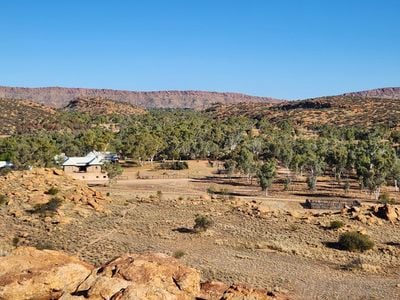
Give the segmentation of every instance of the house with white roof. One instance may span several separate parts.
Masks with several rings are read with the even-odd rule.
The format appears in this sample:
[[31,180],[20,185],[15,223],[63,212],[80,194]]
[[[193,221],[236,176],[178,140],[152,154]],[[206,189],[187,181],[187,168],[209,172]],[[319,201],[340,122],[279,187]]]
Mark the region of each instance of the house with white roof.
[[0,161],[0,169],[7,168],[12,168],[14,165],[12,163],[5,161]]
[[93,151],[83,157],[67,157],[62,164],[63,169],[65,173],[77,179],[99,183],[101,182],[105,182],[109,179],[107,173],[102,171],[102,166],[105,159],[103,153]]

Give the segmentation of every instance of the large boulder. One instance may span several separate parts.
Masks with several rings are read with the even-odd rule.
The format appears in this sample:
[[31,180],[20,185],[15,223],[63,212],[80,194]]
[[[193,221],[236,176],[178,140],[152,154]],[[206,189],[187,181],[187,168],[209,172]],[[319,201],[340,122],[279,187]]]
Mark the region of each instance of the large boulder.
[[385,205],[377,207],[375,210],[375,212],[376,216],[389,221],[393,223],[394,222],[396,221],[398,216],[394,207],[390,206],[392,205],[385,204]]
[[116,259],[93,271],[89,277],[79,286],[75,292],[77,295],[85,293],[87,297],[95,299],[112,298],[123,299],[193,299],[200,293],[200,274],[194,269],[183,265],[175,259],[163,254],[129,254]]
[[4,300],[13,299],[41,299],[43,300],[59,298],[62,294],[75,291],[79,284],[87,278],[92,270],[92,266],[75,258],[56,251],[46,250],[41,251],[34,248],[26,247],[15,249],[10,255],[4,257],[0,257],[0,299]]
[[210,300],[214,299],[229,300],[248,300],[289,299],[285,296],[268,296],[267,291],[240,285],[229,286],[219,282],[211,282],[200,284],[200,273],[194,269],[181,264],[178,260],[163,254],[129,254],[115,259],[96,269],[92,266],[72,257],[57,251],[43,250],[27,247],[22,247],[13,251],[7,256],[0,258],[0,300],[13,299],[26,300],[30,299],[51,300],[55,299],[66,300],[90,299],[95,300],[111,299],[118,300],[172,300],[201,299]]

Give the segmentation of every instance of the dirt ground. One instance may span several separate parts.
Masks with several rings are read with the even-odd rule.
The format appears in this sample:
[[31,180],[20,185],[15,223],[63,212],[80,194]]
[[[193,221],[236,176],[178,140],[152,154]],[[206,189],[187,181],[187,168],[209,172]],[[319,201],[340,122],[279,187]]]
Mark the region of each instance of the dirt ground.
[[[161,252],[174,255],[181,251],[183,262],[200,270],[204,279],[247,283],[272,290],[280,290],[298,299],[400,299],[400,226],[386,221],[379,225],[368,226],[340,214],[326,214],[315,211],[305,213],[301,204],[306,198],[315,197],[323,198],[340,197],[369,200],[369,196],[356,190],[356,182],[349,194],[333,184],[328,177],[319,183],[318,192],[311,194],[306,191],[304,182],[299,178],[289,191],[283,191],[283,185],[277,181],[267,198],[255,184],[251,185],[244,179],[231,181],[224,175],[215,174],[218,167],[209,167],[207,162],[190,162],[190,170],[178,171],[153,170],[151,165],[127,169],[118,181],[110,187],[96,187],[103,193],[109,192],[112,200],[107,212],[78,218],[68,225],[23,222],[0,211],[3,220],[0,235],[2,243],[16,243],[63,250],[96,264],[106,261],[126,252]],[[376,243],[375,248],[364,253],[354,253],[338,250],[327,245],[337,240],[340,232],[351,229],[364,230]],[[195,216],[200,214],[207,215],[214,221],[213,227],[201,234],[191,232]],[[262,217],[251,214],[240,208],[250,203],[256,203],[266,212]],[[331,220],[341,220],[347,225],[339,230],[326,229]],[[215,192],[212,197],[206,192],[211,189]]]

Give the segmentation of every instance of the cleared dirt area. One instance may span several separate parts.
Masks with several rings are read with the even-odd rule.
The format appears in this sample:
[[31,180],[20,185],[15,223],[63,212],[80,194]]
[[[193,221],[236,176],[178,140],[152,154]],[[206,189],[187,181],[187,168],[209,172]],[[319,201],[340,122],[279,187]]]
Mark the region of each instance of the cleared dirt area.
[[[305,183],[298,179],[290,191],[283,191],[283,186],[279,182],[274,185],[269,197],[265,197],[256,184],[250,185],[245,179],[231,181],[224,175],[215,174],[218,167],[209,167],[207,162],[191,162],[189,170],[179,171],[152,170],[152,166],[126,169],[121,179],[110,187],[96,187],[103,193],[111,192],[112,202],[105,213],[98,213],[76,218],[69,224],[49,224],[45,222],[27,222],[11,216],[1,209],[2,226],[0,231],[1,243],[6,244],[33,245],[63,250],[96,264],[106,261],[127,252],[161,252],[173,255],[180,251],[182,262],[200,269],[204,279],[222,280],[229,283],[242,282],[273,290],[279,290],[298,299],[400,299],[400,232],[398,223],[393,224],[384,220],[377,224],[367,225],[342,214],[306,210],[300,205],[307,197],[350,197],[369,199],[369,196],[354,189],[347,193],[332,185],[329,178],[322,180],[314,196],[305,190]],[[353,253],[339,250],[329,245],[338,240],[340,233],[350,230],[360,230],[370,235],[377,245],[373,249],[363,253]],[[202,234],[192,232],[195,216],[200,214],[209,216],[215,223],[210,229]],[[338,230],[327,229],[332,220],[342,220],[346,226]],[[214,195],[206,193],[212,187]]]

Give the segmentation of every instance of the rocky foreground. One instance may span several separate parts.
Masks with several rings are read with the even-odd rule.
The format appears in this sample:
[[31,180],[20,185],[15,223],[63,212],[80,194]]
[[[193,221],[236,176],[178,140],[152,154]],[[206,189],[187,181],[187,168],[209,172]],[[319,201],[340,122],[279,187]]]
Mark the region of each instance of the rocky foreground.
[[178,260],[163,254],[128,254],[117,258],[97,268],[76,258],[57,251],[47,250],[39,250],[29,247],[21,247],[16,249],[7,256],[0,258],[0,299],[60,299],[64,300],[71,299],[179,299],[239,299],[265,300],[270,299],[290,299],[286,296],[276,295],[260,289],[255,289],[242,285],[235,285],[229,286],[220,282],[200,283],[200,273],[196,270],[181,264]]

